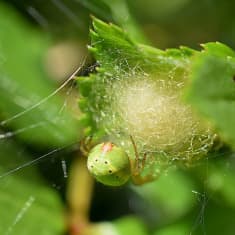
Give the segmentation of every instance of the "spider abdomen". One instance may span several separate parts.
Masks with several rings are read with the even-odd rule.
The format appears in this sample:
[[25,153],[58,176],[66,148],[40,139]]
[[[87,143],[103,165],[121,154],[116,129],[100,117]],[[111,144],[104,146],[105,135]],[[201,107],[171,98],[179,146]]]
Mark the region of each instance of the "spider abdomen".
[[115,186],[119,186],[127,182],[130,177],[130,164],[129,159],[125,151],[122,149],[109,142],[99,144],[92,149],[88,157],[87,165],[88,169],[93,176],[100,182],[106,185]]

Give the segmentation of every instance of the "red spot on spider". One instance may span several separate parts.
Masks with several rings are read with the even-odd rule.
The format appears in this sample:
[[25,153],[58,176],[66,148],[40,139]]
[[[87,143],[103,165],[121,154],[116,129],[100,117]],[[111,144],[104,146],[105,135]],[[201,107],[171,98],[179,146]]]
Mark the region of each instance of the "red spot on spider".
[[113,146],[114,145],[110,142],[106,142],[108,143],[104,143],[102,146],[102,153],[104,153],[104,154],[112,150]]

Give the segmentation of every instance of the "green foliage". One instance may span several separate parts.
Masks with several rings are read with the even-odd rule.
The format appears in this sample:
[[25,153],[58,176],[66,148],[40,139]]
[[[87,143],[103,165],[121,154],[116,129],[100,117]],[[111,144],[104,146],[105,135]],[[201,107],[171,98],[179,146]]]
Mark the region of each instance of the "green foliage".
[[100,108],[106,101],[100,97],[99,101],[97,98],[97,94],[104,94],[105,85],[103,84],[99,85],[100,82],[113,80],[116,75],[125,76],[138,65],[141,66],[136,68],[137,72],[140,70],[148,71],[150,73],[160,74],[167,78],[168,72],[174,69],[174,73],[177,75],[176,79],[181,79],[180,77],[184,75],[186,67],[190,62],[190,58],[195,52],[195,51],[185,47],[181,47],[181,49],[171,49],[164,51],[151,47],[145,45],[137,44],[130,39],[128,34],[116,26],[111,24],[109,25],[95,18],[93,19],[94,32],[92,29],[90,33],[91,41],[91,47],[88,47],[100,66],[96,68],[98,73],[92,74],[88,77],[78,77],[79,90],[82,96],[79,100],[80,109],[87,115],[82,117],[82,119],[86,125],[92,128],[91,133],[94,134],[97,130],[97,126],[95,121],[95,112],[91,110],[92,105],[95,101]]
[[[0,153],[0,215],[1,219],[0,224],[0,234],[35,234],[42,235],[61,234],[65,229],[65,227],[62,204],[58,194],[45,183],[40,176],[35,166],[30,165],[30,167],[20,170],[20,167],[32,160],[32,156],[16,143],[5,137],[9,137],[16,135],[22,141],[42,147],[51,148],[66,145],[76,141],[80,134],[77,121],[67,109],[62,110],[64,100],[56,94],[44,102],[40,102],[53,93],[56,88],[55,84],[50,80],[43,68],[43,61],[50,42],[38,32],[37,32],[14,11],[1,3],[0,8],[0,88],[1,99],[0,100],[0,117],[2,121],[0,126],[9,131],[10,135],[5,136],[1,132]],[[10,172],[6,177],[2,178],[4,174]],[[18,172],[11,171],[14,169]]]
[[[128,200],[129,203],[125,213],[134,212],[139,213],[142,219],[134,215],[126,216],[107,222],[90,223],[91,235],[110,234],[124,235],[133,233],[139,235],[152,234],[156,235],[219,234],[233,235],[235,230],[234,224],[235,210],[235,191],[233,185],[235,178],[234,153],[229,147],[235,148],[235,85],[234,81],[235,69],[234,51],[221,43],[208,43],[203,45],[204,50],[198,51],[185,47],[174,49],[161,50],[138,43],[147,41],[128,9],[127,1],[89,0],[91,1],[78,0],[79,15],[85,8],[86,12],[78,20],[85,21],[84,15],[89,11],[107,21],[114,21],[126,31],[112,24],[107,24],[95,18],[93,20],[93,28],[90,33],[91,43],[90,50],[97,62],[96,71],[87,77],[78,77],[80,98],[79,105],[83,113],[78,122],[68,110],[63,109],[64,98],[57,95],[50,96],[57,87],[49,78],[43,68],[43,59],[50,43],[48,39],[24,21],[12,10],[0,4],[0,107],[1,129],[17,137],[13,142],[0,133],[0,154],[0,234],[8,235],[13,234],[62,234],[65,229],[64,209],[57,193],[41,178],[35,166],[19,169],[35,157],[28,153],[36,146],[38,149],[45,148],[60,147],[82,139],[82,134],[92,135],[95,143],[108,140],[123,148],[132,160],[136,157],[129,135],[133,134],[141,161],[147,152],[146,167],[143,172],[144,176],[150,172],[155,177],[161,176],[157,181],[137,187],[130,185],[121,189],[112,189],[119,201]],[[160,19],[166,17],[178,21],[176,13],[194,4],[200,8],[200,2],[190,3],[184,0],[179,0],[173,4],[160,0],[147,2],[133,1],[137,8],[143,4],[146,8],[140,10],[142,18],[142,10],[153,9],[153,17]],[[166,91],[178,97],[173,103],[163,103],[163,109],[151,119],[144,111],[152,109],[152,89],[160,86],[157,92]],[[193,131],[200,137],[195,142],[191,141],[172,147],[161,147],[169,140],[182,140],[180,135],[176,134],[181,130],[185,133],[192,131],[186,124],[194,118],[193,112],[202,122]],[[150,123],[167,110],[174,110],[160,120],[166,120],[169,116],[174,119],[164,125],[163,141],[157,143],[161,151],[156,150],[155,139],[151,143],[152,127]],[[140,123],[132,128],[124,121],[137,116],[143,111],[144,115]],[[125,154],[125,161],[119,158],[122,154],[118,153],[113,155],[112,168],[128,162]],[[214,138],[214,129],[220,140],[229,145],[221,147],[221,143],[210,153]],[[175,164],[193,166],[185,171],[181,168],[175,171],[164,169]],[[112,197],[104,200],[113,219],[115,213],[112,206]],[[194,107],[193,111],[180,116],[182,109],[174,108],[188,105]],[[185,30],[198,32],[188,20]],[[170,22],[169,27],[174,28],[172,40],[178,37],[178,30]],[[75,33],[84,38],[84,31],[80,24]],[[187,156],[188,144],[193,142],[194,149]],[[147,102],[140,103],[139,95],[147,96]],[[102,173],[110,169],[102,165],[98,167]],[[103,217],[103,209],[97,212],[100,221]],[[124,117],[120,115],[121,108],[127,111]],[[95,152],[91,163],[95,164],[96,155],[100,153]],[[122,194],[126,189],[130,195],[126,198]],[[21,145],[31,146],[27,152]],[[203,156],[205,161],[194,164]],[[67,1],[71,10],[75,4]],[[104,173],[104,183],[110,182]],[[225,22],[235,24],[227,17]],[[124,172],[126,181],[130,172]],[[132,95],[132,91],[144,91],[136,94]],[[185,98],[188,103],[184,104],[181,98]],[[158,6],[158,15],[153,6]],[[53,19],[54,15],[48,9],[49,14]],[[187,9],[184,14],[192,14]],[[152,31],[160,38],[161,34]],[[58,15],[54,21],[58,24]],[[158,101],[168,96],[159,97]],[[88,19],[83,26],[87,27]],[[139,119],[131,119],[138,123]],[[48,100],[41,102],[47,96]],[[41,104],[32,109],[35,104]],[[175,126],[179,127],[172,132]]]
[[[50,235],[61,234],[65,228],[63,220],[62,205],[58,196],[53,190],[49,188],[39,175],[35,166],[31,166],[30,168],[24,169],[15,174],[11,174],[4,178],[0,178],[0,215],[1,219],[0,224],[0,234],[16,234],[21,235],[25,234]],[[26,162],[30,161],[31,157],[25,150],[15,144],[14,142],[8,141],[7,143],[3,142],[0,145],[0,175],[1,175],[9,171]]]
[[204,45],[205,51],[196,58],[194,66],[192,70],[192,80],[189,88],[187,97],[190,103],[203,115],[210,120],[220,134],[223,139],[234,147],[235,147],[235,85],[234,77],[235,73],[235,52],[228,47],[220,43],[209,43]]
[[127,31],[131,38],[139,42],[146,42],[147,40],[145,36],[136,22],[134,18],[130,13],[127,4],[125,0],[115,0],[111,2],[112,1],[106,0],[93,0],[87,1],[81,0],[77,0],[81,5],[90,10],[93,14],[102,19],[108,21],[113,21]]
[[126,234],[130,234],[132,233],[138,235],[143,235],[148,234],[147,231],[146,227],[143,222],[142,220],[137,217],[131,216],[125,216],[127,217],[122,217],[122,218],[115,221],[114,220],[114,224],[118,232],[118,234],[122,235]]
[[192,193],[191,189],[196,187],[193,180],[186,175],[188,174],[175,170],[171,170],[157,180],[153,182],[146,184],[142,186],[138,186],[132,187],[134,191],[138,193],[142,198],[142,199],[146,201],[154,211],[158,211],[162,216],[162,222],[173,220],[177,218],[181,217],[188,213],[196,203],[194,195]]
[[[119,99],[123,94],[115,83],[123,83],[137,77],[141,82],[149,76],[155,83],[159,78],[164,81],[171,80],[184,84],[184,91],[178,90],[194,108],[194,112],[205,118],[206,125],[213,127],[220,137],[218,141],[222,140],[233,146],[234,142],[234,93],[234,52],[228,47],[220,43],[209,43],[204,45],[204,50],[196,51],[183,47],[179,49],[169,49],[164,51],[147,46],[138,44],[130,39],[129,35],[114,25],[109,25],[94,18],[93,24],[94,28],[91,32],[91,45],[90,50],[99,64],[96,72],[87,77],[78,78],[81,93],[80,108],[85,114],[85,125],[89,130],[89,134],[99,131],[113,140],[121,144],[129,139],[123,131],[118,132],[118,128],[125,123],[125,119],[117,119],[122,124],[118,126],[117,122],[113,122],[117,102],[111,103],[116,99],[115,94]],[[152,209],[152,213],[156,214],[156,210],[161,215],[158,223],[173,223],[156,230],[156,234],[187,234],[191,232],[199,235],[203,230],[211,234],[220,234],[215,231],[222,228],[213,229],[212,222],[202,229],[199,221],[195,222],[194,207],[198,199],[204,208],[207,204],[206,192],[213,193],[211,204],[208,208],[208,217],[203,214],[209,221],[218,220],[217,216],[212,213],[218,197],[223,198],[223,202],[231,208],[224,210],[225,219],[221,220],[224,225],[230,229],[230,222],[226,218],[233,214],[233,203],[234,193],[231,187],[231,183],[234,179],[232,172],[233,166],[229,169],[223,167],[224,161],[217,165],[213,162],[213,158],[221,157],[225,159],[231,155],[217,149],[213,154],[207,154],[208,158],[212,158],[211,162],[207,162],[205,166],[196,166],[195,177],[188,173],[170,172],[162,175],[159,180],[139,187],[132,187]],[[162,158],[166,158],[172,151],[163,156],[156,155],[157,161],[147,163],[148,170],[145,172],[162,172],[161,167],[163,163]],[[137,97],[133,96],[133,104],[130,98],[128,102],[132,104],[130,113],[135,116]],[[206,154],[213,141],[205,144],[201,150]],[[196,160],[189,157],[186,161],[190,166],[191,161]],[[144,211],[152,220],[151,211]],[[204,184],[205,177],[201,176],[207,171],[207,180]],[[143,88],[147,83],[143,83],[143,87],[136,87],[132,91]],[[139,150],[141,146],[137,139],[137,149]],[[201,184],[205,185],[202,190],[197,186]],[[127,149],[131,147],[124,144],[123,147]],[[126,82],[126,86],[130,87],[131,83]],[[115,132],[119,134],[119,137],[115,137]],[[112,110],[107,112],[107,106]],[[156,171],[150,171],[151,166]],[[127,89],[124,85],[120,89]],[[131,155],[133,151],[126,151]],[[146,139],[141,139],[144,144]],[[141,148],[140,153],[145,152]],[[182,130],[184,125],[180,124]],[[147,121],[147,115],[144,120]],[[204,217],[199,219],[204,220]]]
[[[47,39],[32,29],[32,27],[22,20],[20,16],[10,9],[1,4],[0,9],[0,75],[1,82],[0,87],[1,98],[0,101],[0,118],[4,121],[0,123],[5,127],[6,126],[12,130],[17,130],[17,135],[27,142],[46,146],[46,147],[66,145],[76,140],[81,134],[78,130],[78,124],[74,117],[66,110],[61,110],[64,102],[57,94],[38,106],[27,112],[27,110],[50,95],[57,87],[52,83],[43,68],[43,60],[45,58],[49,43]],[[13,117],[22,112],[26,113],[15,118]]]
[[190,70],[193,59],[200,53],[186,47],[182,47],[179,49],[169,49],[164,51],[137,43],[130,38],[128,34],[118,27],[114,25],[105,23],[95,18],[94,17],[93,24],[94,30],[90,31],[91,43],[91,47],[89,48],[99,65],[96,72],[87,77],[78,78],[78,82],[81,94],[81,98],[79,102],[80,107],[84,114],[81,120],[87,130],[87,134],[94,135],[98,132],[106,136],[116,144],[123,147],[128,154],[130,158],[134,159],[133,145],[130,141],[130,134],[136,143],[136,147],[140,155],[147,154],[146,172],[143,174],[151,174],[155,177],[159,176],[166,167],[177,161],[187,165],[191,164],[206,154],[213,144],[214,135],[206,123],[199,119],[191,109],[191,107],[186,105],[181,101],[183,89],[189,82]]
[[190,234],[190,229],[188,224],[172,224],[174,225],[169,225],[158,230],[153,234],[155,235],[185,235]]
[[113,221],[111,222],[103,222],[93,225],[89,231],[89,235],[99,235],[107,233],[109,234],[124,235],[132,233],[138,235],[144,235],[148,234],[146,227],[143,222],[142,220],[137,217],[133,216],[125,216],[121,218]]

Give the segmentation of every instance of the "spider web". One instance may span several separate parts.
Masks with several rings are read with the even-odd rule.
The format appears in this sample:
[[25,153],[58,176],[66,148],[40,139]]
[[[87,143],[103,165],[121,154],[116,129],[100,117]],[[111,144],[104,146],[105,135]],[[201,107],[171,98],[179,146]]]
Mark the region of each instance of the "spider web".
[[[94,119],[98,127],[103,128],[113,142],[124,148],[130,157],[134,158],[133,147],[130,138],[130,134],[136,142],[138,151],[142,157],[146,154],[148,155],[145,169],[151,169],[152,174],[158,176],[164,171],[166,167],[177,161],[184,162],[186,165],[198,160],[207,153],[213,144],[214,134],[207,126],[198,119],[189,106],[181,102],[181,94],[188,77],[188,71],[182,68],[186,68],[189,61],[172,61],[173,66],[170,70],[162,62],[160,71],[152,75],[145,71],[140,64],[130,65],[127,59],[115,59],[117,54],[125,55],[124,51],[116,49],[114,50],[110,49],[109,54],[114,57],[112,71],[96,76],[96,80],[91,93],[94,98],[95,102],[90,102],[89,108],[94,114]],[[148,61],[149,66],[157,66],[153,62]],[[96,41],[97,45],[103,41]]]
[[[144,77],[148,78],[150,76],[143,71],[140,66],[137,64],[134,69],[129,66],[128,61],[123,61],[131,73],[126,74],[125,70],[118,66],[116,69],[119,73],[132,78],[135,77],[135,80],[129,81],[125,84],[120,85],[122,77],[116,78],[116,84],[108,84],[108,89],[111,94],[116,94],[123,99],[118,101],[114,95],[111,99],[112,103],[111,109],[114,110],[118,107],[120,109],[125,109],[124,114],[124,119],[128,119],[130,115],[126,110],[126,102],[130,103],[136,100],[137,96],[132,97],[128,100],[126,95],[129,92],[137,91],[137,95],[142,94],[146,94],[146,100],[151,100],[152,84],[143,82],[142,78]],[[190,233],[190,235],[193,235],[196,230],[200,227],[203,234],[207,234],[205,226],[206,222],[205,214],[210,197],[207,192],[206,186],[207,178],[207,169],[206,171],[206,175],[204,179],[204,187],[202,192],[196,190],[192,190],[192,194],[197,198],[200,209],[196,217]],[[75,76],[82,68],[86,60],[85,58],[83,62],[59,88],[43,99],[19,113],[1,122],[0,126],[3,126],[33,110],[43,104],[56,95],[63,89],[67,89],[66,96],[70,95],[73,89],[73,86],[68,86]],[[0,175],[0,183],[2,178],[4,178],[19,171],[36,164],[41,161],[50,158],[50,156],[54,157],[54,154],[64,150],[65,149],[73,147],[77,143],[72,143],[68,145],[59,147],[37,157],[31,161],[23,163]],[[24,215],[34,202],[34,197],[30,196],[26,201],[22,208],[13,220],[11,225],[7,229],[5,235],[9,235],[14,233],[14,227],[20,220],[24,219]],[[48,125],[44,122],[38,122],[20,129],[4,133],[0,133],[0,141],[8,141],[8,139],[12,138],[21,133],[42,125]],[[120,121],[119,117],[110,114],[110,110],[101,110],[99,118],[103,118],[101,122],[107,123],[111,123],[110,126],[117,126],[117,120]],[[126,149],[130,149],[130,142],[119,137],[122,133],[107,126],[106,132],[110,133],[112,138],[124,147],[127,146]],[[148,136],[138,138],[138,133],[134,135],[141,153],[146,152],[146,147],[149,153],[154,153],[156,152],[151,141],[151,136],[149,136],[149,144],[141,145],[143,138],[148,138]],[[60,9],[62,13],[69,17],[73,21],[79,24],[79,22],[75,14],[65,5],[60,1],[53,1],[56,7]],[[28,11],[36,20],[40,25],[46,28],[48,24],[46,19],[33,7],[29,5]],[[61,158],[61,167],[64,179],[68,178],[68,168],[65,159]],[[63,112],[67,105],[67,99],[65,98],[64,104],[62,106],[59,112]],[[159,108],[159,104],[155,104],[155,107],[147,107],[152,113],[151,109],[155,110]],[[174,77],[174,68],[168,75]],[[221,157],[222,154],[218,154],[213,156],[216,158]],[[160,79],[161,86],[166,86]],[[107,121],[106,117],[111,117],[112,119]],[[128,126],[123,128],[129,129],[133,127]],[[174,141],[176,140],[170,140],[170,146]],[[115,133],[116,137],[112,137],[113,133]],[[198,151],[204,151],[203,147]],[[133,121],[138,123],[138,119]],[[137,124],[141,127],[142,123]],[[110,92],[111,86],[113,90]],[[146,86],[149,90],[145,90]],[[166,135],[166,139],[170,139]],[[177,140],[181,138],[177,136]],[[208,160],[207,162],[202,164],[208,164]],[[176,118],[180,118],[177,115]],[[53,188],[56,185],[52,185]]]

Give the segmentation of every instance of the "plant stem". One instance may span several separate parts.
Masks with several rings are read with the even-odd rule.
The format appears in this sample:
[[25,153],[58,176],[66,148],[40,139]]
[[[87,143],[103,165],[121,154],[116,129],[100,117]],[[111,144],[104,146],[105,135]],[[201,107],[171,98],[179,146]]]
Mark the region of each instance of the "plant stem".
[[86,158],[82,156],[79,156],[72,165],[70,172],[70,176],[67,191],[67,198],[69,209],[69,235],[81,235],[85,229],[89,226],[89,215],[90,205],[94,182],[87,169],[86,164]]

